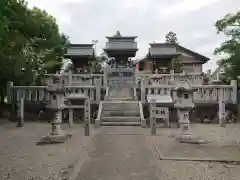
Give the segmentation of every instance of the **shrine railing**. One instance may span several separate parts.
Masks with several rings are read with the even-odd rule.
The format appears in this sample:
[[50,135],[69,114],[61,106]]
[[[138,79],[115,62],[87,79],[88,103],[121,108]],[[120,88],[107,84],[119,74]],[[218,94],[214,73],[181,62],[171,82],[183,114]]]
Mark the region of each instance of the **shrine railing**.
[[137,82],[145,80],[146,85],[161,84],[169,84],[173,79],[175,82],[179,81],[183,81],[183,80],[188,82],[192,84],[198,85],[202,84],[202,82],[203,78],[202,73],[190,73],[186,74],[182,73],[166,74],[150,74],[136,73],[135,76],[136,76],[136,80]]
[[[9,89],[8,96],[8,103],[20,103],[21,98],[22,98],[26,101],[33,102],[44,103],[50,105],[51,103],[51,98],[49,92],[45,89],[47,89],[47,86],[13,86],[12,84],[12,86],[7,89]],[[83,94],[91,99],[91,103],[96,104],[94,103],[98,104],[101,100],[101,87],[97,86],[64,86],[65,90],[66,88],[65,96],[67,96],[71,93],[78,93]]]
[[[216,103],[220,100],[219,95],[220,97],[220,92],[222,89],[223,93],[223,100],[227,103],[231,103],[236,104],[237,102],[237,81],[233,80],[230,85],[195,85],[191,86],[198,89],[195,93],[194,91],[194,96],[193,98],[195,103]],[[153,84],[155,85],[141,85],[141,100],[144,104],[146,101],[146,96],[150,94],[159,95],[167,95],[172,97],[173,101],[177,100],[178,98],[175,92],[171,90],[176,86],[170,85],[159,85]]]
[[[58,76],[61,80],[61,84],[66,85],[72,85],[91,86],[95,86],[98,79],[100,79],[100,86],[103,87],[104,87],[104,74],[73,74],[70,72],[66,74],[58,74]],[[57,74],[46,74],[42,79],[42,84],[46,85],[50,85],[55,83],[54,80],[54,76]]]

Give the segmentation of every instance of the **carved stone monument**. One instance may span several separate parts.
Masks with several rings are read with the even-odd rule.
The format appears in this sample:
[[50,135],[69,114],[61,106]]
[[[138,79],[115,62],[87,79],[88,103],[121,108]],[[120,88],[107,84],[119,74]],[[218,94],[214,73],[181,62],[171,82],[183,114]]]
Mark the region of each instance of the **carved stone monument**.
[[63,131],[61,127],[62,121],[62,111],[65,107],[64,102],[64,96],[65,90],[63,86],[59,83],[60,79],[56,76],[55,75],[56,80],[56,84],[53,84],[47,87],[47,91],[50,93],[51,101],[52,101],[50,107],[55,115],[55,117],[52,121],[51,123],[52,125],[52,131],[49,135],[45,136],[37,143],[38,145],[43,144],[47,144],[62,143],[71,138],[71,135]]

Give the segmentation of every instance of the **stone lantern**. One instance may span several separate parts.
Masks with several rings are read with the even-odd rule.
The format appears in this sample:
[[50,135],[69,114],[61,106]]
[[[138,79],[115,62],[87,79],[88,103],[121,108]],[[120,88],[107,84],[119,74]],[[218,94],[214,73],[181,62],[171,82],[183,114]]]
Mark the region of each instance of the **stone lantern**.
[[180,127],[180,133],[178,137],[176,138],[179,139],[181,141],[191,141],[192,139],[192,135],[189,128],[190,123],[189,118],[189,111],[195,107],[195,105],[193,101],[193,92],[197,91],[197,88],[194,88],[189,85],[191,84],[184,82],[186,83],[179,84],[172,90],[176,92],[178,99],[174,105],[174,107],[178,109],[178,115]]
[[65,107],[64,101],[64,97],[65,89],[63,85],[61,85],[59,76],[55,74],[56,84],[49,85],[46,89],[49,92],[51,101],[50,105],[49,109],[50,108],[55,115],[55,116],[51,123],[52,125],[52,132],[48,135],[43,137],[42,140],[37,144],[45,144],[62,143],[69,139],[72,136],[68,134],[61,129],[62,119],[62,111]]

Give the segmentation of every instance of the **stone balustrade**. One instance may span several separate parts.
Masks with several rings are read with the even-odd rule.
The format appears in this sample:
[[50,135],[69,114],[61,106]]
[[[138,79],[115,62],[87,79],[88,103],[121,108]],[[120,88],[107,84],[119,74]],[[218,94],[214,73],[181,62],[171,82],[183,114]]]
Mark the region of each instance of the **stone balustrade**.
[[148,74],[136,73],[136,80],[139,81],[144,80],[142,79],[147,79],[146,81],[146,85],[160,84],[164,84],[166,85],[170,83],[172,81],[178,82],[179,81],[185,81],[190,83],[191,84],[197,85],[201,85],[203,77],[202,78],[202,73],[187,73],[189,74],[180,73],[162,74]]
[[[58,76],[61,80],[60,79],[61,84],[66,85],[70,84],[73,85],[90,86],[88,85],[95,86],[96,84],[96,82],[99,78],[101,82],[101,86],[104,86],[104,74],[72,74],[71,72],[67,74],[58,74]],[[46,85],[50,85],[55,83],[54,80],[54,76],[56,76],[56,74],[46,74],[44,78],[43,76],[42,83],[42,84]]]
[[[231,103],[235,104],[237,101],[237,84],[235,80],[233,80],[230,85],[193,85],[193,87],[198,89],[196,93],[195,91],[193,99],[195,103],[217,103],[220,99],[220,91],[223,91],[223,100],[227,103]],[[144,104],[146,101],[146,96],[150,94],[163,95],[167,95],[172,96],[173,101],[178,100],[177,94],[172,91],[172,89],[176,86],[172,85],[160,85],[156,84],[150,85],[141,84],[141,100]]]
[[[51,107],[51,99],[49,94],[46,90],[47,86],[12,86],[13,91],[12,92],[11,97],[7,99],[11,99],[11,103],[13,100],[15,103],[19,103],[22,97],[23,98],[27,101],[38,102],[40,102],[45,103],[50,105]],[[98,104],[101,100],[101,87],[99,86],[67,86],[69,85],[63,87],[66,88],[65,96],[67,96],[72,93],[76,93],[82,94],[90,98],[92,103],[96,103]]]

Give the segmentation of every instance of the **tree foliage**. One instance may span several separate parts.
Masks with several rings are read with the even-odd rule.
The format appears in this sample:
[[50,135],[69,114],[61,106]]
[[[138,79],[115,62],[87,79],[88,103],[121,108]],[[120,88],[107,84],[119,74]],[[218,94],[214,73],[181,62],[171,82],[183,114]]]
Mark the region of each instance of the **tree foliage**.
[[5,89],[7,81],[12,81],[16,84],[21,85],[28,85],[32,83],[35,75],[45,73],[45,72],[50,73],[54,72],[61,67],[62,58],[69,43],[68,39],[64,34],[60,34],[55,18],[48,14],[47,12],[36,7],[32,8],[33,9],[28,8],[27,3],[23,0],[1,0],[0,3],[0,68],[0,81],[1,85],[0,92],[1,99],[3,100],[5,93]]
[[90,62],[89,60],[90,72],[95,73],[102,73],[104,63],[107,61],[107,57],[103,55],[99,56],[95,56],[95,55],[91,57],[91,61]]
[[172,44],[178,44],[178,40],[177,35],[175,32],[171,31],[170,32],[169,31],[165,37],[166,38],[165,43]]
[[180,57],[176,57],[172,59],[171,64],[171,69],[173,69],[175,73],[181,73],[183,69],[183,64],[181,62],[181,58]]
[[[181,58],[180,57],[177,57],[173,58],[170,65],[170,69],[173,69],[174,71],[174,72],[178,73],[182,72],[182,68],[183,66],[181,62]],[[174,44],[172,45],[178,44],[178,41],[177,34],[172,31],[171,31],[167,33],[165,43],[170,44]]]
[[216,48],[214,53],[217,54],[224,54],[225,58],[224,59],[220,61],[220,65],[224,66],[226,74],[228,77],[228,79],[236,79],[236,77],[240,75],[240,11],[234,14],[228,14],[223,18],[217,21],[215,25],[217,29],[217,33],[223,33],[227,36],[227,40],[226,40],[222,43],[220,47]]

